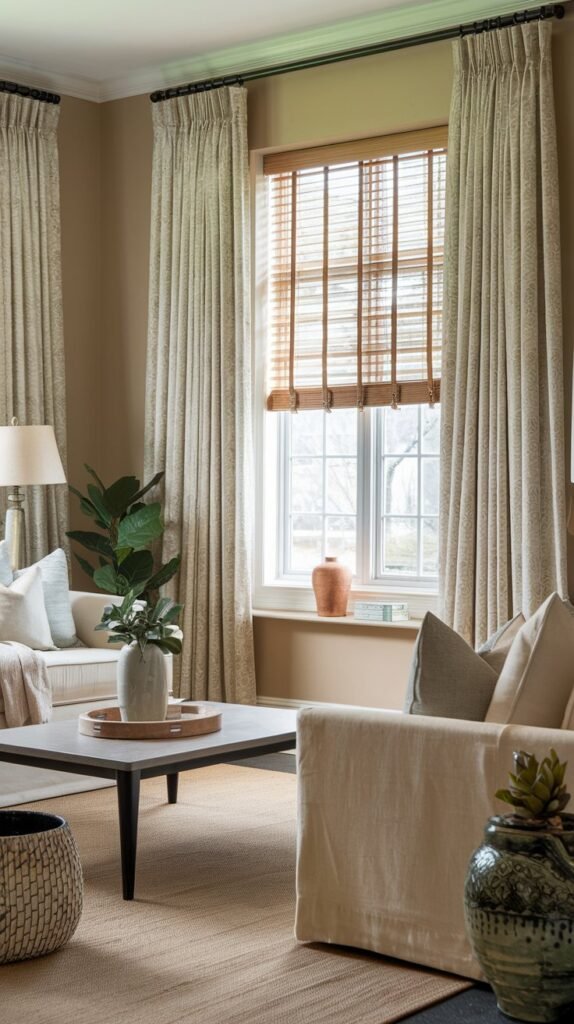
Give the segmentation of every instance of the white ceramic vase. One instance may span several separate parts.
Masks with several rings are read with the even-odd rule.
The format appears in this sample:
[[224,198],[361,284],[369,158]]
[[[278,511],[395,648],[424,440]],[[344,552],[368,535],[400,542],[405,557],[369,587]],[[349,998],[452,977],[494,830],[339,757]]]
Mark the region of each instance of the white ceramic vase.
[[117,670],[117,693],[122,721],[159,721],[166,719],[168,700],[168,686],[166,660],[160,648],[153,644],[147,644],[143,656],[137,642],[135,641],[121,649]]

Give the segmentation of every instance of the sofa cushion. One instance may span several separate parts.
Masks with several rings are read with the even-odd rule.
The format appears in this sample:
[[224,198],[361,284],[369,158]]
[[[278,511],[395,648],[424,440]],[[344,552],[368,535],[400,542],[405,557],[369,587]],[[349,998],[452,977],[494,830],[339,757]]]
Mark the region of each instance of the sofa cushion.
[[71,702],[95,700],[109,697],[114,700],[116,696],[116,671],[120,650],[107,649],[76,648],[43,653],[47,667],[48,677],[51,688],[53,705],[66,704]]
[[10,554],[8,544],[6,540],[2,540],[0,543],[0,584],[9,588],[13,580],[13,571],[12,573]]
[[69,648],[79,643],[72,614],[69,589],[68,563],[64,550],[60,548],[50,553],[32,566],[15,572],[15,578],[19,578],[34,568],[39,569],[41,575],[45,604],[53,642],[59,648]]
[[526,621],[524,614],[520,613],[502,626],[479,648],[477,653],[500,675],[515,637]]
[[430,612],[425,615],[418,636],[413,657],[404,711],[410,714],[483,721],[497,681],[497,673],[463,638]]
[[537,610],[519,631],[514,640],[493,694],[486,718],[487,723],[516,724],[556,728],[561,727],[574,682],[574,619],[557,593],[553,593]]
[[39,568],[32,568],[29,572],[17,579],[8,587],[0,585],[0,641],[12,641],[21,643],[35,650],[54,650],[44,599],[41,575]]

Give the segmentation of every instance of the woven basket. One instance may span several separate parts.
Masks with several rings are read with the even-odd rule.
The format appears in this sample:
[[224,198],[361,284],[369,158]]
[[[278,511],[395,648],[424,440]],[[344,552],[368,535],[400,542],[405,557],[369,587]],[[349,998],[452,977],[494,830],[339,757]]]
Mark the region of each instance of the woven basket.
[[68,824],[64,818],[37,811],[0,811],[0,964],[36,957],[55,951],[69,940],[78,925],[82,908],[83,885],[81,865],[77,848]]

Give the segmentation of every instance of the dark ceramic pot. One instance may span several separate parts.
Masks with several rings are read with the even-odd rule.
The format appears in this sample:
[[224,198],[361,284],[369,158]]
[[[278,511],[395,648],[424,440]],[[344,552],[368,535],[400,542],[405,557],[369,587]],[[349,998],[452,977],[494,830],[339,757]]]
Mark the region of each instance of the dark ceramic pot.
[[564,815],[564,832],[537,831],[509,825],[504,817],[492,817],[485,828],[485,842],[472,855],[465,884],[465,917],[471,945],[486,978],[494,989],[500,1010],[509,1017],[526,1022],[551,1022],[559,1020],[564,1013],[574,1011],[574,815]]

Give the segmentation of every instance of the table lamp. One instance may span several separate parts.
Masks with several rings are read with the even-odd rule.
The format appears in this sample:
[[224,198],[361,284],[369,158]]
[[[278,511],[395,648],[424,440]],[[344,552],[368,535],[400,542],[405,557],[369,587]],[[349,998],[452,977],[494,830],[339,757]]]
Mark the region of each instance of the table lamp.
[[9,506],[6,516],[5,537],[8,542],[13,570],[21,568],[24,555],[24,497],[20,488],[24,486],[67,483],[58,449],[53,427],[48,425],[20,426],[17,419],[13,418],[10,426],[0,426],[0,486],[13,488],[8,497]]

